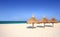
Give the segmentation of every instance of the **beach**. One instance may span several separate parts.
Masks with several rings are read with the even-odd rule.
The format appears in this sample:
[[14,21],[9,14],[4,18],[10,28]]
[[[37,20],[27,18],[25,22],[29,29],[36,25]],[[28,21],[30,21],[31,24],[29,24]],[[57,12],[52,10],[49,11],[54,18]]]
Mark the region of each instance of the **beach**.
[[[26,28],[31,25],[27,24],[0,24],[0,37],[60,37],[60,23],[56,23],[55,25],[54,23],[54,27],[50,27],[40,28],[39,27],[32,29]],[[36,24],[35,26],[37,26]]]

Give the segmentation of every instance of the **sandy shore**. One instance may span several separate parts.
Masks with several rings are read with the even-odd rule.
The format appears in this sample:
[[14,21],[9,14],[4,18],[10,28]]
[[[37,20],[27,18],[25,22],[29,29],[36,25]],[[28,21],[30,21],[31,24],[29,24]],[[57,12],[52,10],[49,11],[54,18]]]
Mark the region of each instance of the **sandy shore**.
[[[28,24],[0,24],[0,37],[60,37],[60,23],[56,23],[55,25],[54,23],[54,27],[51,27],[39,28],[38,27],[33,29],[29,29],[26,27],[30,25]],[[37,26],[36,24],[35,26]]]

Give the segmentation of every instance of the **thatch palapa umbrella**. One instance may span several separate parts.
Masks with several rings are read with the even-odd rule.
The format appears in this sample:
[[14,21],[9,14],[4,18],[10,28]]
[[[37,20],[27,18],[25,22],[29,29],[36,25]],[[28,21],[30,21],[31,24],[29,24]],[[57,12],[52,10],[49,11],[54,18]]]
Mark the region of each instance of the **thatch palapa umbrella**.
[[40,23],[44,23],[44,27],[45,27],[45,23],[49,23],[48,19],[44,16],[42,19],[41,21],[40,19]]
[[34,24],[38,22],[36,18],[33,16],[32,15],[32,19],[31,17],[27,22],[27,24],[32,24],[32,28],[34,28]]
[[58,21],[54,18],[52,17],[49,21],[51,24],[52,22],[52,28],[54,25],[54,23],[58,23]]

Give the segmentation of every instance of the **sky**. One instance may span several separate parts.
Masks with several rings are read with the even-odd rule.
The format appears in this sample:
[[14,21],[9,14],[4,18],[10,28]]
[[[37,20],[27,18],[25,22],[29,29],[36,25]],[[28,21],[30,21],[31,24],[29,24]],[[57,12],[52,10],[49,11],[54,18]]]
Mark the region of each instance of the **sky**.
[[40,20],[44,17],[42,16],[46,16],[47,19],[51,19],[49,18],[53,17],[58,20],[60,21],[60,1],[58,0],[0,0],[0,21],[27,21],[28,19],[32,17],[32,15],[34,15],[36,19]]

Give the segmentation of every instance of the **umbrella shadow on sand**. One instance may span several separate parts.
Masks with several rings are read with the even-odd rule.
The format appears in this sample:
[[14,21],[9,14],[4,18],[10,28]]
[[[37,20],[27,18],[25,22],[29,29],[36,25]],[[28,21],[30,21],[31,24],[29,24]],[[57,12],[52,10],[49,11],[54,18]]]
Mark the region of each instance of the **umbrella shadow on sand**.
[[36,27],[43,28],[44,28],[44,26],[38,26]]
[[29,29],[37,28],[35,27],[31,28],[33,27],[31,26],[26,27]]
[[45,27],[52,27],[52,25],[45,25]]
[[53,27],[53,25],[45,25],[43,26],[36,26],[40,28],[49,27]]

